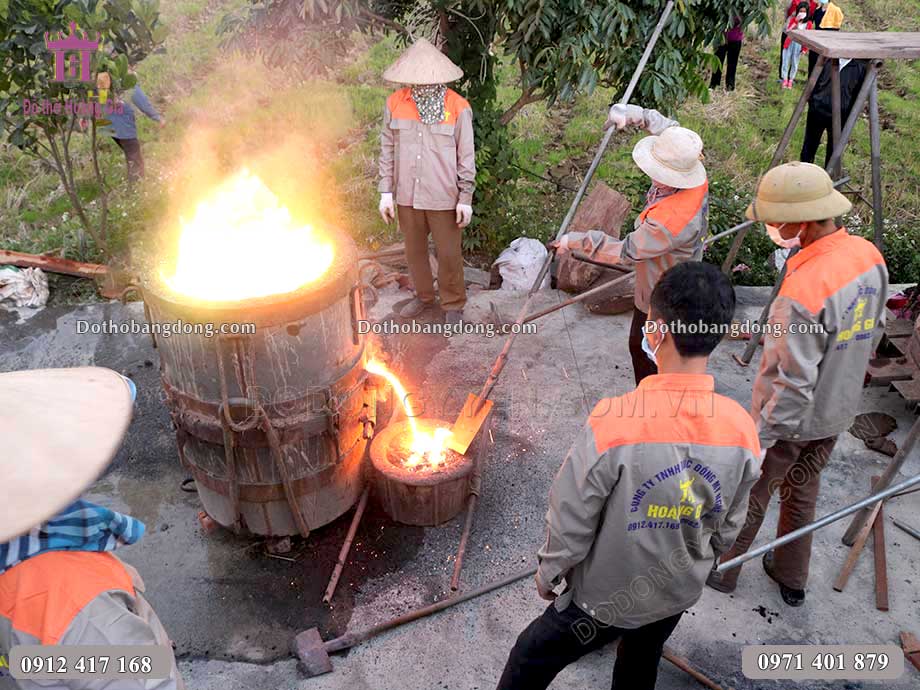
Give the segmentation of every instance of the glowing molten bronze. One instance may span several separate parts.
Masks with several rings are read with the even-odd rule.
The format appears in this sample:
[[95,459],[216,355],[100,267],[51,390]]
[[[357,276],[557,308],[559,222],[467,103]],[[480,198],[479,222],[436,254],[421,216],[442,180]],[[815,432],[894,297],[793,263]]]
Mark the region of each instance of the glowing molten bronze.
[[399,379],[378,360],[372,359],[367,362],[366,370],[370,373],[384,377],[390,384],[404,407],[410,430],[410,437],[407,442],[407,452],[403,462],[404,466],[411,469],[437,471],[445,461],[447,452],[447,444],[452,432],[448,426],[431,428],[418,424],[416,414],[409,400],[409,396]]

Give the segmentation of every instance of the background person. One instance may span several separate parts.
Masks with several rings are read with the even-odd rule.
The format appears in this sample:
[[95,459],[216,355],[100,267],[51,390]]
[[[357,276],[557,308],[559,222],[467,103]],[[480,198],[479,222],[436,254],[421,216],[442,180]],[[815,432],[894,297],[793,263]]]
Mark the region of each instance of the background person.
[[[134,107],[140,110],[144,115],[158,123],[162,128],[166,123],[166,119],[156,109],[138,84],[127,91],[127,96],[114,95],[115,102],[123,107],[114,109],[111,113],[106,109],[104,117],[111,123],[102,129],[102,133],[109,135],[122,150],[125,156],[129,186],[145,175],[144,162],[138,137]],[[131,74],[135,74],[132,68]]]
[[[822,140],[826,133],[827,139],[824,167],[828,167],[835,145],[833,133],[831,76],[831,66],[828,61],[824,66],[809,100],[804,139],[800,157],[801,162],[813,163]],[[850,115],[855,99],[864,80],[867,69],[867,60],[858,60],[840,59],[841,120],[844,124]]]
[[[781,70],[782,88],[787,89],[792,89],[797,72],[801,55],[808,52],[808,48],[796,41],[791,37],[787,35],[782,53]],[[800,2],[794,16],[789,19],[786,28],[787,32],[795,30],[810,30],[813,25],[809,18],[807,2]]]
[[647,320],[650,295],[660,276],[669,268],[680,262],[701,260],[703,252],[702,241],[708,231],[708,179],[702,160],[703,142],[696,133],[663,116],[657,111],[636,106],[618,104],[611,107],[605,128],[639,126],[652,134],[636,143],[632,156],[637,166],[651,178],[652,184],[646,195],[646,206],[635,221],[634,230],[621,240],[616,240],[601,231],[568,233],[552,244],[559,251],[581,251],[601,261],[635,266],[635,303],[629,338],[629,346],[636,384],[658,371],[643,349],[643,326]]
[[[816,30],[831,31],[839,31],[842,25],[844,18],[842,10],[835,4],[827,0],[818,0],[817,6],[812,12],[813,25]],[[817,63],[818,55],[815,51],[809,51],[809,76]]]
[[[737,68],[744,38],[744,33],[741,24],[741,18],[739,17],[732,28],[724,32],[724,42],[717,48],[715,55],[722,66],[726,66],[725,87],[727,91],[735,91]],[[710,83],[710,89],[714,89],[721,85],[722,73],[721,67],[713,72]]]
[[[85,368],[24,371],[0,374],[0,438],[4,447],[0,457],[0,503],[4,510],[0,528],[0,656],[8,660],[13,645],[160,645],[172,652],[171,643],[157,616],[143,596],[144,584],[135,570],[110,553],[117,547],[138,542],[146,529],[140,521],[77,497],[99,477],[116,453],[131,417],[134,384],[109,369]],[[14,681],[13,687],[28,690],[50,687],[66,690],[98,690],[117,686],[121,690],[183,690],[184,686],[173,659],[166,679],[27,681]]]
[[[547,517],[547,540],[539,552],[536,585],[540,597],[553,603],[517,637],[498,686],[498,690],[538,690],[546,688],[565,666],[611,642],[620,640],[611,687],[624,690],[653,690],[664,643],[676,627],[684,611],[698,602],[713,559],[729,548],[742,524],[750,490],[758,475],[760,452],[754,421],[739,404],[714,392],[714,379],[706,373],[709,355],[717,346],[735,311],[735,295],[729,279],[714,266],[690,261],[667,270],[653,290],[649,318],[658,325],[646,337],[662,373],[644,379],[633,393],[599,402],[573,444],[551,487]],[[690,334],[661,327],[680,323],[708,325],[707,333]],[[552,590],[565,579],[565,590],[558,598]]]
[[[790,18],[796,13],[798,6],[803,0],[791,0],[787,7],[780,39],[780,50],[778,68],[779,78],[778,82],[783,82],[782,69],[782,56],[785,46],[787,37],[786,28]],[[808,15],[813,16],[817,8],[818,3],[813,0],[808,0]]]
[[412,318],[435,306],[436,298],[429,259],[428,236],[432,236],[437,254],[440,303],[449,324],[460,323],[466,300],[460,231],[471,222],[476,171],[472,111],[468,102],[444,84],[463,78],[463,71],[426,40],[420,38],[383,75],[385,80],[408,85],[389,96],[384,110],[379,167],[380,214],[387,224],[397,216],[405,242],[407,263],[417,296],[399,311],[401,317]]
[[[721,558],[722,562],[748,552],[761,526],[773,492],[781,491],[778,538],[814,521],[821,474],[830,457],[838,435],[850,427],[861,405],[865,370],[884,328],[888,275],[884,260],[872,242],[850,234],[833,220],[851,210],[852,204],[834,188],[830,175],[815,165],[795,162],[773,168],[764,177],[746,217],[764,223],[774,242],[799,240],[802,250],[787,260],[787,272],[770,312],[769,323],[779,325],[782,335],[766,338],[760,368],[754,383],[752,409],[762,447],[767,449],[761,478],[753,489],[746,522],[732,549]],[[764,555],[764,571],[779,585],[782,598],[790,607],[804,604],[813,535],[807,535]],[[723,573],[713,572],[706,584],[724,593],[735,591],[740,567]]]

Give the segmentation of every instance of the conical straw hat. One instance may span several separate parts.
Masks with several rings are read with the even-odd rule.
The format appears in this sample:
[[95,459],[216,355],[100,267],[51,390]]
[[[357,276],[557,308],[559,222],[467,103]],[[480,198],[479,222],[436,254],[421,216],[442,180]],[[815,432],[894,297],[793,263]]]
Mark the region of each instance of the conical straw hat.
[[19,536],[50,518],[74,500],[98,478],[116,454],[129,423],[133,404],[131,393],[125,379],[114,371],[95,367],[23,371],[0,374],[0,503],[4,516],[0,523],[0,542]]
[[459,80],[464,76],[461,68],[456,65],[426,39],[420,38],[401,55],[383,74],[384,79],[391,82],[410,85],[422,85],[443,84]]

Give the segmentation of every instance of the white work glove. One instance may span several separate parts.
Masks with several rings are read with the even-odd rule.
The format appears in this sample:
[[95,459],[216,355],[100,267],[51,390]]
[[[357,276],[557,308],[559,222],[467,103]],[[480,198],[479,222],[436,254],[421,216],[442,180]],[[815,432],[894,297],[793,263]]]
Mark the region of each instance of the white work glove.
[[678,122],[664,116],[655,109],[644,109],[636,105],[629,105],[615,104],[610,109],[604,130],[614,126],[619,130],[632,126],[641,127],[653,135],[659,135],[667,128],[678,125]]
[[604,126],[605,131],[615,126],[617,130],[622,130],[628,126],[645,126],[644,111],[640,106],[632,105],[615,104],[609,109],[607,120]]
[[644,125],[646,130],[653,135],[659,135],[667,129],[671,127],[680,125],[677,121],[664,116],[656,110],[647,108],[644,112]]
[[381,193],[379,205],[379,212],[384,222],[388,225],[391,220],[395,220],[395,208],[392,193]]
[[565,233],[560,238],[549,243],[549,246],[555,249],[558,255],[570,251],[578,251],[582,249],[586,233],[581,232]]
[[463,204],[458,204],[456,207],[456,223],[461,228],[467,227],[471,221],[473,213],[473,209],[471,205]]

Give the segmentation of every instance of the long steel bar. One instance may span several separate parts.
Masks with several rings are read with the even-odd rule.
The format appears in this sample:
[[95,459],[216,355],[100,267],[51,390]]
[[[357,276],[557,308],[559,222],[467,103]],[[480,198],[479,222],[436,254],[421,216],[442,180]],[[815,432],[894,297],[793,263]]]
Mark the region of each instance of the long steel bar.
[[[818,59],[799,101],[777,147],[768,169],[772,168],[779,164],[787,149],[794,133],[817,82],[826,60],[825,56],[821,55]],[[741,247],[747,232],[748,228],[737,234],[722,267],[723,274],[729,274],[735,259]]]
[[[842,102],[840,78],[840,66],[839,59],[835,58],[831,62],[831,83],[832,121],[831,132],[835,143],[841,141],[842,121]],[[842,158],[836,162],[836,167],[829,171],[832,176],[838,174],[842,166]]]
[[900,529],[920,541],[920,532],[912,527],[896,519],[892,518],[892,522]]
[[872,201],[874,221],[874,241],[880,252],[883,248],[883,237],[884,229],[881,176],[881,153],[880,149],[881,143],[878,96],[878,82],[874,80],[869,95],[869,108],[872,190]]
[[814,522],[767,543],[755,549],[723,563],[716,568],[719,573],[736,568],[748,561],[756,558],[778,547],[791,542],[861,510],[867,510],[871,513],[878,502],[886,499],[901,491],[920,484],[920,473],[912,478],[893,486],[889,487],[846,507],[836,511]]
[[324,594],[323,599],[323,603],[330,603],[333,597],[343,570],[355,536],[367,504],[370,486],[366,486],[361,496],[344,542],[341,549],[331,577]]
[[[920,416],[914,422],[904,442],[885,470],[876,486],[878,490],[886,489],[892,483],[920,438]],[[867,509],[860,512],[853,520],[843,538],[843,543],[849,546],[853,544],[855,539],[867,521],[871,509]]]
[[[479,394],[476,413],[488,398],[507,361],[508,355],[521,325],[525,322],[533,295],[539,290],[548,272],[555,253],[550,252],[546,258],[537,277],[532,286],[515,322],[518,327],[513,329],[486,380]],[[565,234],[613,136],[616,132],[616,128],[610,128],[605,134],[575,198],[556,235],[556,240]],[[669,0],[634,72],[620,103],[627,105],[655,46],[671,14],[675,0]]]

